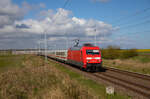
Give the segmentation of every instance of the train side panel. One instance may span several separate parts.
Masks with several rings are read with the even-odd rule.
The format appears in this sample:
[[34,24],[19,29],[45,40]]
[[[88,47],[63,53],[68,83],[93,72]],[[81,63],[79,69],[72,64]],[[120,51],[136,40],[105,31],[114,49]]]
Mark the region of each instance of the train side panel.
[[70,50],[69,48],[68,53],[67,62],[68,60],[68,62],[77,66],[82,67],[83,65],[83,56],[81,52],[81,50]]
[[48,57],[50,57],[59,61],[66,62],[67,60],[67,50],[52,50],[48,52]]

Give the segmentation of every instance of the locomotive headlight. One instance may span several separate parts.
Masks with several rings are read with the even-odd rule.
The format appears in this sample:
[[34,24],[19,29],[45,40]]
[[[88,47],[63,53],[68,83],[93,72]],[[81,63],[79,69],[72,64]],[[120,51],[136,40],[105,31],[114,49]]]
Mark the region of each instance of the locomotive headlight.
[[92,57],[86,57],[86,59],[92,59]]
[[95,59],[101,59],[101,57],[95,57]]

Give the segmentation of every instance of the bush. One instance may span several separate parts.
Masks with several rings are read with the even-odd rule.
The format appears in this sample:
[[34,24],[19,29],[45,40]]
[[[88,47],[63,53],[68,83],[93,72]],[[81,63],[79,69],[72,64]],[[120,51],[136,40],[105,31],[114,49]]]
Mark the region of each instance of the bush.
[[126,59],[132,57],[139,55],[138,54],[136,50],[136,49],[122,50],[121,51],[120,47],[114,46],[108,46],[107,49],[102,49],[102,57],[106,59],[117,59],[121,58],[122,59]]
[[128,50],[124,50],[120,52],[120,57],[121,59],[125,59],[133,57],[138,55],[138,54],[135,49],[132,49]]
[[117,50],[111,49],[105,49],[107,50],[102,50],[102,52],[103,58],[108,59],[115,59],[120,56],[119,55],[119,54]]
[[119,53],[118,52],[120,49],[120,47],[114,46],[108,46],[107,49],[103,49],[102,52],[102,54],[103,58],[108,59],[117,59],[115,58],[119,57]]

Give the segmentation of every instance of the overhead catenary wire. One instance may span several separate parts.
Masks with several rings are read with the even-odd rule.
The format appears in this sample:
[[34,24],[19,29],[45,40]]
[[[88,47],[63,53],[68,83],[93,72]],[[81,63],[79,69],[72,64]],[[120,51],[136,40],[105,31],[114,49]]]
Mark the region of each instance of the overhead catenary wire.
[[129,28],[133,27],[131,28],[135,27],[145,24],[146,24],[150,23],[150,20],[147,20],[142,22],[134,24],[133,24],[126,26],[119,27],[121,28],[119,29]]
[[[129,21],[124,22],[126,23],[121,23],[116,26],[121,26],[129,24],[132,22],[133,23],[131,20]],[[142,17],[136,19],[140,20],[141,19],[142,20],[148,18],[149,20],[150,16],[150,15],[149,15]]]
[[[147,24],[149,24],[150,22],[150,20],[146,20],[144,19],[146,18],[150,19],[149,18],[150,15],[149,15],[142,17],[142,22],[135,22],[133,25],[132,23],[130,24],[131,21],[125,24],[123,24],[123,23],[116,26],[121,27],[119,29],[121,30],[126,29],[130,29],[141,26]],[[128,20],[126,18],[130,17],[128,18],[134,17],[141,14],[150,10],[150,8],[146,8],[142,10],[133,14],[128,16],[129,17],[124,17],[124,18],[125,19]],[[136,33],[140,33],[138,32],[134,32],[134,34]],[[121,20],[117,22],[118,24]],[[119,19],[123,19],[123,18],[121,18]],[[125,34],[129,33],[128,32],[126,33]],[[131,32],[129,32],[130,33],[131,35]],[[128,24],[129,24],[129,25],[128,26]]]
[[141,14],[146,12],[150,10],[150,6],[149,8],[144,8],[146,9],[141,10],[130,15],[119,19],[111,23],[112,24],[118,23],[122,21],[123,20],[127,20],[129,18],[134,17]]
[[[1,41],[3,39],[27,39],[29,37],[0,37]],[[142,30],[144,31],[132,32],[128,32],[125,34],[131,34],[140,33],[145,32],[143,33],[150,32],[150,30]],[[53,37],[51,36],[55,37],[58,37],[58,35],[53,35],[47,34],[47,38],[48,36]],[[28,39],[37,39],[37,38],[33,36]],[[43,38],[41,34],[41,39],[40,42],[43,43],[43,39],[42,38]],[[80,35],[82,36],[79,37],[86,37],[84,36]],[[72,36],[76,36],[78,35],[74,35]],[[65,35],[60,35],[63,36]],[[87,40],[89,39],[88,37]],[[92,37],[94,37],[93,35]],[[81,40],[80,39],[80,41],[81,41]]]
[[[68,4],[70,0],[66,0],[61,8],[65,9]],[[60,13],[57,14],[56,16],[53,18],[53,21],[54,23],[57,23],[55,22]],[[66,34],[66,49],[69,44],[68,39]],[[64,33],[67,34],[67,33]],[[65,31],[66,32],[66,31]]]
[[63,6],[61,7],[65,9],[70,0],[66,0]]
[[[47,46],[47,36],[46,31],[44,31],[45,35],[44,34],[45,44],[45,59],[47,62],[47,54],[46,56],[47,52],[46,53]],[[62,8],[65,8],[69,1],[70,0],[66,0]],[[55,17],[54,17],[53,21],[55,21],[57,16]]]
[[[68,48],[69,44],[68,38],[68,34],[65,29],[66,34],[65,32],[66,36],[66,50]],[[64,9],[65,9],[70,0],[66,0],[63,6],[61,7]]]
[[131,35],[134,35],[134,37],[136,33],[138,35],[139,34],[146,33],[150,33],[150,30],[142,30],[144,31],[132,32],[125,32],[127,33],[122,32],[120,35],[120,32],[118,36],[124,36],[126,34],[130,34],[127,36]]

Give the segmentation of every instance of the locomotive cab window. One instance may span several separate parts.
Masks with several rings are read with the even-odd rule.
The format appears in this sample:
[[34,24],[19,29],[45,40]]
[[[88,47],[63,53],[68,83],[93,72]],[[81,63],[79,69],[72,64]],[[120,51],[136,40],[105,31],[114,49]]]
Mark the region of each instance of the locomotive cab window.
[[91,55],[93,55],[101,53],[98,51],[100,50],[86,50],[86,54],[89,55],[93,54]]

